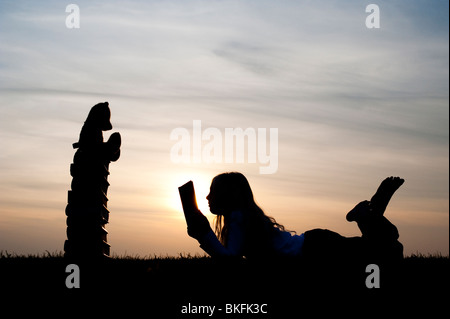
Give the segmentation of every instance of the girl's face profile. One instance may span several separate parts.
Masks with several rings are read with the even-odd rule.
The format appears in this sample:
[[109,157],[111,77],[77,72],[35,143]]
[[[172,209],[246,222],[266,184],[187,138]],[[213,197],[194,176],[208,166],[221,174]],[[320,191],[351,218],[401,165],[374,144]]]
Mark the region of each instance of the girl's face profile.
[[210,187],[210,191],[206,198],[208,200],[208,204],[210,209],[210,212],[216,215],[222,215],[224,212],[224,208],[222,204],[221,203],[221,195],[217,188],[218,188],[217,182],[214,178],[213,180]]

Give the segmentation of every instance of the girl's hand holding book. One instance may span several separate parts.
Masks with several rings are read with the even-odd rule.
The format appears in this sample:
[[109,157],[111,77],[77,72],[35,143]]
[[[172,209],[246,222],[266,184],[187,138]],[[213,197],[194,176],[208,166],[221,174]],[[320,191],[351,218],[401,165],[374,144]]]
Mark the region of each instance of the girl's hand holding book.
[[208,219],[198,210],[198,211],[194,212],[191,214],[189,214],[189,219],[187,227],[187,231],[189,236],[194,238],[198,240],[205,236],[211,229]]

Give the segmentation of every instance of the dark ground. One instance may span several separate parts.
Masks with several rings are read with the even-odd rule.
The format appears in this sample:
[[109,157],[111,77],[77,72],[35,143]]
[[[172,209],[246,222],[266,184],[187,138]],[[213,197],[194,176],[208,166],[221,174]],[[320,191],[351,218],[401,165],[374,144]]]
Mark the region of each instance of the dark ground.
[[[92,316],[99,313],[103,316],[125,314],[127,318],[143,317],[150,318],[298,318],[309,312],[308,317],[321,318],[337,315],[365,317],[393,316],[397,314],[403,318],[409,315],[425,314],[427,318],[434,318],[434,313],[443,315],[448,312],[447,302],[449,296],[449,257],[435,257],[411,256],[396,264],[380,265],[380,288],[367,288],[365,282],[369,273],[365,272],[365,265],[343,265],[340,261],[309,264],[291,261],[254,263],[243,260],[232,262],[219,261],[204,257],[155,258],[151,259],[127,258],[115,258],[100,262],[73,262],[60,256],[32,257],[9,256],[3,252],[0,256],[0,282],[3,310],[14,304],[21,304],[14,310],[22,314],[30,312],[34,315],[55,313],[65,316],[87,315]],[[80,288],[67,289],[66,284],[66,265],[77,263],[80,269]],[[216,310],[213,316],[206,314],[182,314],[183,306],[215,306],[223,311]],[[245,306],[239,306],[235,313],[226,313],[226,304],[252,305],[248,311]]]

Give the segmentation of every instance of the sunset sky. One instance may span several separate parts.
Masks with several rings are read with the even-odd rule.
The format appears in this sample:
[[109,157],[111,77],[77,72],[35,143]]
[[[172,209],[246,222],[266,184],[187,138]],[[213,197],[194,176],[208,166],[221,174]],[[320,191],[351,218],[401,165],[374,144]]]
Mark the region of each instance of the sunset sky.
[[[113,131],[104,132],[105,140],[114,131],[122,134],[121,158],[110,166],[108,207],[111,212],[108,238],[113,254],[147,256],[203,253],[196,241],[187,235],[177,187],[193,179],[200,208],[212,223],[205,198],[212,178],[223,171],[239,171],[247,175],[257,201],[266,213],[291,230],[301,233],[312,228],[328,228],[347,236],[360,235],[356,224],[345,221],[345,214],[359,202],[370,198],[386,176],[402,176],[406,181],[393,198],[385,215],[398,227],[406,253],[449,253],[449,1],[312,1],[264,0],[76,1],[80,9],[80,28],[66,28],[66,1],[0,1],[0,250],[24,254],[61,251],[66,237],[65,209],[71,178],[69,170],[74,154],[72,147],[91,107],[99,102],[108,101],[112,112]],[[216,128],[225,138],[225,128],[278,129],[278,170],[272,174],[260,174],[261,162],[225,163],[225,157],[217,163],[176,163],[171,160],[171,151],[176,141],[169,138],[173,129],[184,128],[192,133],[194,120],[201,120],[202,129]],[[380,9],[380,29],[366,28],[366,5],[376,3]]]

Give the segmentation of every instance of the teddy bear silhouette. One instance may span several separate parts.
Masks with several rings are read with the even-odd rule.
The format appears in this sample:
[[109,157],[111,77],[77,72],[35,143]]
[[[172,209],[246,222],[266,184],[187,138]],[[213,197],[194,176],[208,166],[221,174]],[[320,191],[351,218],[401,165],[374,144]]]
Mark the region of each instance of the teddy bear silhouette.
[[105,227],[109,220],[109,212],[107,208],[107,198],[109,167],[111,161],[117,161],[120,156],[121,137],[119,133],[113,133],[106,143],[103,139],[103,132],[113,129],[110,120],[111,113],[108,102],[102,102],[92,107],[80,132],[79,141],[73,144],[73,148],[77,150],[70,168],[70,173],[72,177],[71,190],[68,191],[68,203],[66,207],[67,225],[67,239],[64,244],[65,257],[78,258],[107,258],[110,254],[110,246],[107,241],[107,231]]

